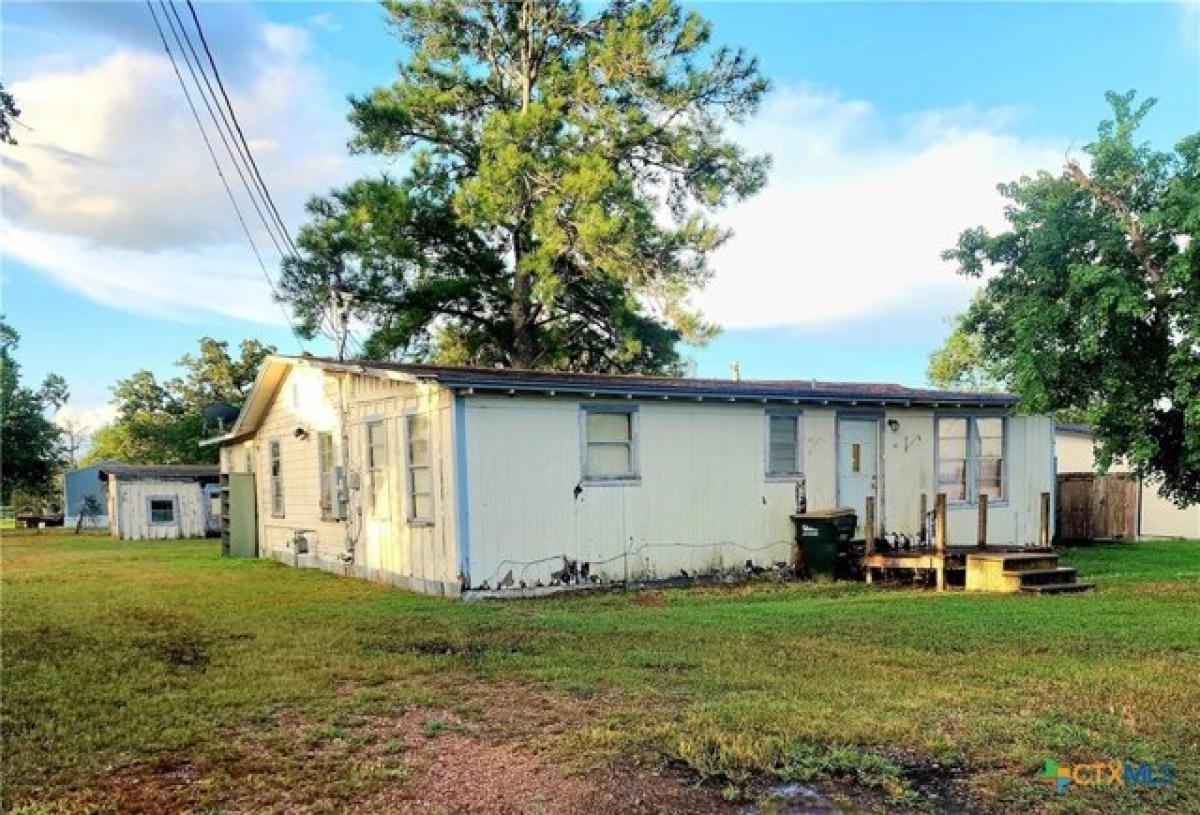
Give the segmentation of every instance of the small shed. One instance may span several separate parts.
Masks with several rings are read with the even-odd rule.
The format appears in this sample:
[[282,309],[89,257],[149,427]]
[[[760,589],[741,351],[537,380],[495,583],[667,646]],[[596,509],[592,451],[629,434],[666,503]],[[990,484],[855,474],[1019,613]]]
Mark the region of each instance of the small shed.
[[100,476],[100,471],[105,468],[119,466],[124,463],[113,460],[104,460],[66,472],[63,477],[64,499],[64,525],[73,527],[77,524],[84,504],[88,497],[94,498],[100,507],[99,515],[83,518],[86,526],[98,528],[108,527],[107,506],[107,486]]
[[216,535],[220,528],[220,518],[212,509],[211,492],[220,479],[217,465],[131,465],[119,464],[101,467],[100,478],[108,485],[106,502],[112,537],[124,539],[173,539]]

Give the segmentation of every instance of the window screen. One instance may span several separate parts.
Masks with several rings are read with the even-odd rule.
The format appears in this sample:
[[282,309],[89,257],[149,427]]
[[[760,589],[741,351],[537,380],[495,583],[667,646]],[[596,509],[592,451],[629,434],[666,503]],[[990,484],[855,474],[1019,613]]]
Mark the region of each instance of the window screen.
[[271,439],[268,445],[269,471],[269,479],[271,506],[272,515],[279,516],[284,515],[284,491],[282,474],[281,445],[279,439]]
[[408,516],[410,521],[419,522],[433,522],[433,495],[431,469],[430,425],[428,414],[413,414],[406,417],[406,431],[408,442]]
[[333,433],[323,432],[317,434],[318,466],[318,473],[320,494],[319,498],[321,513],[324,518],[335,518],[340,517],[340,509],[337,505],[336,496],[337,488],[333,437]]
[[801,455],[802,445],[802,435],[801,431],[802,419],[799,415],[768,415],[768,475],[795,475],[800,473],[802,469]]
[[371,505],[376,517],[385,518],[390,515],[388,467],[388,454],[385,424],[381,421],[372,421],[366,425],[367,445],[367,459]]

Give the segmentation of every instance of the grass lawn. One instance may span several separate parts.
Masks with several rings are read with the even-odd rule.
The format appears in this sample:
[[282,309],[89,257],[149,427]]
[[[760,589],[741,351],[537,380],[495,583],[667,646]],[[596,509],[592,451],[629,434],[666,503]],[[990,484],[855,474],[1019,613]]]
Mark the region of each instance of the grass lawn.
[[[2,666],[3,807],[33,811],[155,808],[127,788],[156,789],[162,807],[203,811],[374,808],[411,806],[440,749],[464,759],[503,748],[512,766],[543,768],[550,755],[581,777],[622,767],[699,779],[718,802],[745,798],[765,779],[809,781],[831,797],[879,811],[1082,812],[1200,812],[1200,542],[1152,542],[1071,550],[1063,560],[1100,589],[1077,597],[986,596],[822,584],[773,584],[486,604],[434,599],[268,562],[221,560],[216,542],[137,543],[45,532],[3,535]],[[1047,758],[1064,763],[1108,761],[1171,763],[1177,779],[1170,787],[1072,787],[1060,794],[1035,777]]]

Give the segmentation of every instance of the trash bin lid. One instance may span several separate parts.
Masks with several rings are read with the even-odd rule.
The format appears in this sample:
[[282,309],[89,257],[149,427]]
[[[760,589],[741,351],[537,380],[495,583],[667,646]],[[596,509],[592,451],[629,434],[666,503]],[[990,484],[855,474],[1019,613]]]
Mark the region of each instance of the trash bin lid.
[[837,508],[811,509],[803,513],[794,513],[790,517],[797,520],[812,519],[826,519],[842,517],[856,514],[856,510],[851,507],[835,507]]

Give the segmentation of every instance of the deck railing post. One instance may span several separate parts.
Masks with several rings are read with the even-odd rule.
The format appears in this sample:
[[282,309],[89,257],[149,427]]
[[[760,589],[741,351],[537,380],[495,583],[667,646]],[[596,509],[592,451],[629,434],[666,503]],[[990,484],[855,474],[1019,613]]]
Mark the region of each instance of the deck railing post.
[[935,498],[934,515],[935,576],[937,591],[943,591],[945,587],[946,524],[946,509],[947,497],[945,493],[938,493]]
[[927,546],[931,543],[928,539],[928,528],[927,524],[928,516],[928,498],[926,493],[922,492],[920,496],[920,528],[918,533],[919,543],[923,546]]
[[986,549],[987,542],[988,504],[988,495],[981,493],[978,497],[978,525],[977,548],[981,550]]
[[1039,541],[1040,546],[1044,548],[1048,548],[1050,544],[1050,499],[1051,497],[1049,492],[1042,492],[1040,498],[1040,518]]
[[866,496],[864,508],[864,526],[865,550],[867,555],[873,554],[875,550],[875,532],[876,528],[875,509],[875,496]]

